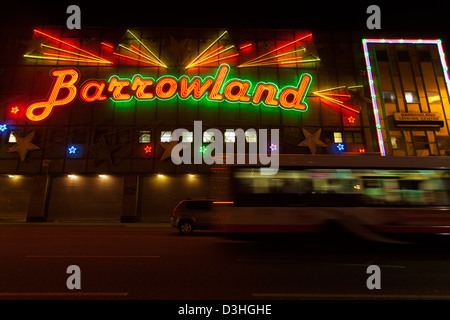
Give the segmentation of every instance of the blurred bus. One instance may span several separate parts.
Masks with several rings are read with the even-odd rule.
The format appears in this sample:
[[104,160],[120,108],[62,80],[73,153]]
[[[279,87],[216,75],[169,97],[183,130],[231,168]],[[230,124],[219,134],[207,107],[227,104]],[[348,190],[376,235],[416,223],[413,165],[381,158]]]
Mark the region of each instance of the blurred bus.
[[264,175],[260,173],[271,168],[246,165],[236,165],[229,168],[229,199],[234,202],[233,207],[223,209],[228,217],[221,225],[222,231],[235,233],[244,232],[272,233],[277,232],[319,232],[331,224],[340,226],[342,229],[368,237],[378,234],[397,233],[450,233],[450,157],[385,157],[370,155],[311,156],[303,155],[280,155],[280,168],[275,175]]

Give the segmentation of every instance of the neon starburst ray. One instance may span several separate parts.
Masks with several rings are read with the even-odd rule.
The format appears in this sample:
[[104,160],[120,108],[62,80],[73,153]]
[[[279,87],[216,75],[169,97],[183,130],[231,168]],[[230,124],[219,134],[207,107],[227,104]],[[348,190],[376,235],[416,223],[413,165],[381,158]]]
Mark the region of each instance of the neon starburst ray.
[[133,55],[131,55],[115,52],[113,52],[114,55],[131,60],[135,61],[152,66],[163,67],[168,68],[164,65],[163,65],[152,57],[148,55],[144,52],[136,47],[132,45],[128,47],[122,44],[119,44],[119,48],[123,49],[128,52],[129,52]]
[[[352,97],[350,96],[352,95],[344,93],[340,93],[341,90],[345,90],[348,89],[344,86],[339,87],[331,88],[313,92],[312,94],[321,98],[333,104],[348,110],[356,113],[360,113],[360,110],[353,106],[348,104],[345,104],[345,101]],[[339,99],[344,99],[346,100],[341,100]]]
[[[308,35],[301,37],[261,55],[237,66],[240,67],[247,67],[266,66],[271,65],[300,63],[313,62],[321,61],[318,57],[310,53],[308,54],[313,57],[310,59],[306,59],[302,56],[295,56],[299,52],[304,52],[307,50],[305,48],[295,49],[295,45],[300,42],[306,42],[312,38],[312,34],[308,34]],[[286,51],[288,52],[278,53],[281,51],[294,45],[294,50]],[[287,56],[291,56],[286,58],[280,59],[280,57],[285,57]]]
[[[49,45],[45,44],[41,44],[41,54],[25,54],[24,57],[36,59],[50,60],[61,61],[67,61],[85,63],[107,64],[111,64],[113,63],[92,53],[79,47],[57,38],[50,35],[41,31],[35,29],[34,31],[36,35],[56,43],[59,47]],[[62,46],[64,46],[68,49],[63,49]]]
[[[202,51],[199,55],[192,60],[186,67],[186,69],[203,66],[216,62],[223,61],[237,57],[239,54],[236,49],[234,45],[231,45],[225,48],[222,45],[217,47],[219,48],[211,49],[229,32],[225,31]],[[236,52],[232,54],[222,55],[224,54],[233,50]]]
[[118,45],[122,48],[134,54],[134,56],[130,56],[122,54],[114,53],[116,55],[128,58],[137,61],[151,65],[157,66],[163,68],[169,68],[155,53],[154,54],[146,44],[142,41],[131,31],[127,29],[127,33],[131,35],[134,40],[136,40],[143,49],[139,49],[139,48],[133,45],[127,47],[123,45]]

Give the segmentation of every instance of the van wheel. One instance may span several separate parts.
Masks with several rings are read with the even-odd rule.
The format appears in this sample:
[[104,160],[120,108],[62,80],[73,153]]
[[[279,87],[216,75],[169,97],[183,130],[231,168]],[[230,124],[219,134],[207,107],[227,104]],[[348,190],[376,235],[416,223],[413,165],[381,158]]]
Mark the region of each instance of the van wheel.
[[187,220],[184,220],[180,221],[178,228],[181,234],[184,235],[189,235],[194,231],[193,224],[191,221]]

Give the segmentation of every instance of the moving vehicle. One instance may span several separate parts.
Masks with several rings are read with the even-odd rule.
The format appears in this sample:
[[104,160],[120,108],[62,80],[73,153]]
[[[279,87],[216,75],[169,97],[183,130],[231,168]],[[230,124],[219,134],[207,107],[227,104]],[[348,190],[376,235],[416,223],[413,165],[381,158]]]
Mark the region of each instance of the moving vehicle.
[[182,201],[175,207],[170,221],[172,226],[179,229],[180,233],[184,235],[189,235],[197,229],[212,229],[218,221],[224,220],[228,217],[224,215],[223,216],[219,215],[215,209],[217,206],[231,204],[231,202],[224,202],[206,198],[198,198],[196,199],[188,198]]
[[337,225],[344,230],[352,232],[367,238],[376,239],[381,234],[404,233],[450,233],[450,157],[383,157],[376,155],[342,155],[338,156],[322,155],[309,156],[305,155],[280,155],[280,169],[275,175],[261,175],[262,170],[271,169],[250,165],[237,165],[230,168],[230,184],[229,197],[234,203],[233,208],[228,208],[222,212],[230,217],[220,225],[223,231],[236,233],[243,232],[267,233],[282,232],[321,232],[330,225]]

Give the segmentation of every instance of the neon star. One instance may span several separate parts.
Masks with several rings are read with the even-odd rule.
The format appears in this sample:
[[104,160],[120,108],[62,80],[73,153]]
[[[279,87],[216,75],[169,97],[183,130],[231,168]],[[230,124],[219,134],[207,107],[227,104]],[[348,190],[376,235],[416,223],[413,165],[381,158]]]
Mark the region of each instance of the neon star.
[[16,107],[18,106],[14,107],[11,109],[11,113],[16,114],[20,111],[18,107]]
[[144,149],[145,153],[147,154],[152,152],[152,147],[147,145]]
[[355,119],[356,120],[353,116],[351,116],[347,118],[349,123],[355,123]]
[[337,149],[340,151],[344,151],[345,147],[343,144],[339,143],[337,146]]
[[75,154],[77,150],[77,148],[73,146],[72,146],[69,148],[68,149],[69,154]]
[[270,148],[272,152],[275,151],[277,151],[277,145],[275,144],[271,144],[269,148]]
[[2,124],[1,126],[0,124],[0,131],[3,132],[4,132],[8,129],[6,124]]

